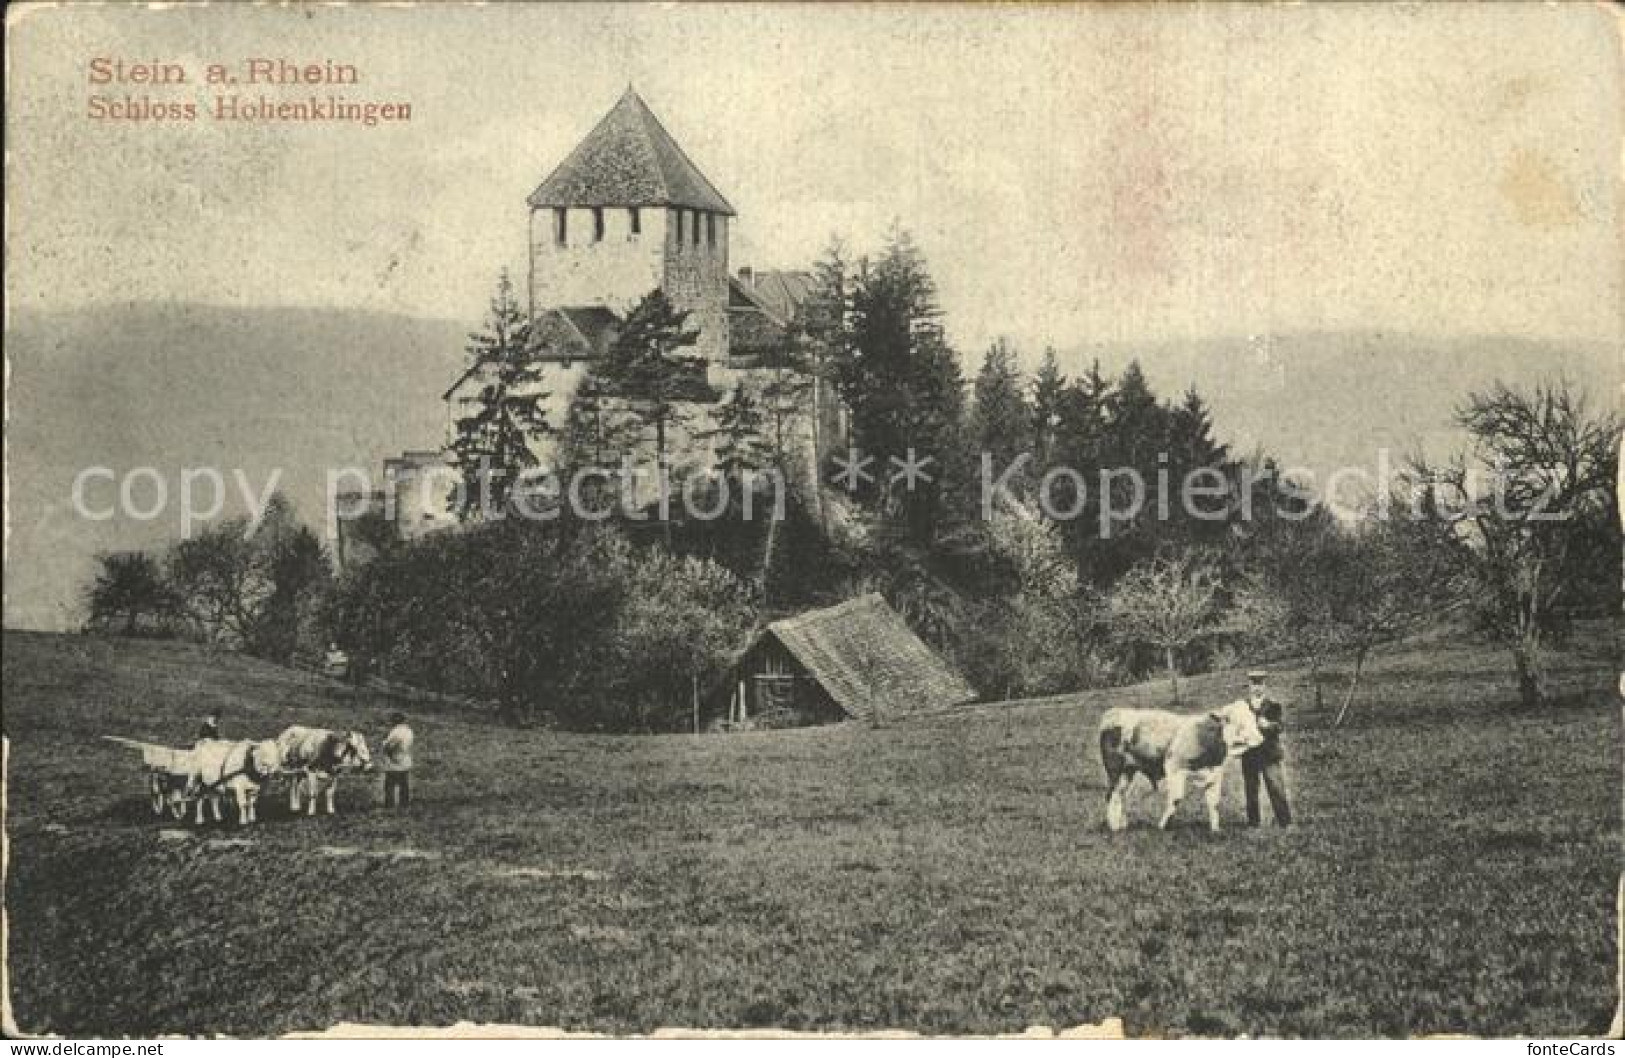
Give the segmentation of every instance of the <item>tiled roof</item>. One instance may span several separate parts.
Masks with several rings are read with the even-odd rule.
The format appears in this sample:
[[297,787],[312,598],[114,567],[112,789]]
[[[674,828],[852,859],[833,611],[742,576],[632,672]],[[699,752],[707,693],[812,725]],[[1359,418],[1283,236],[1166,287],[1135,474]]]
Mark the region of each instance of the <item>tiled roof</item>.
[[747,311],[756,312],[767,316],[775,322],[781,324],[785,322],[785,318],[774,312],[755,292],[751,283],[743,277],[729,277],[728,304],[730,311]]
[[739,367],[745,361],[783,352],[788,348],[793,321],[799,316],[811,292],[812,278],[809,273],[796,271],[755,272],[742,269],[740,275],[729,279],[730,361]]
[[[549,310],[539,315],[531,328],[530,349],[534,359],[542,361],[569,361],[594,359],[603,356],[612,341],[620,320],[612,310],[602,306],[571,306]],[[442,401],[462,400],[459,393],[467,384],[485,374],[486,365],[476,363],[469,366],[442,395]]]
[[729,325],[729,356],[731,360],[777,354],[786,348],[788,336],[784,328],[765,313],[752,309],[730,308]]
[[734,209],[694,165],[635,91],[629,88],[616,105],[528,198],[532,207],[647,206],[678,206],[734,216]]
[[903,619],[875,592],[834,606],[772,623],[764,633],[775,637],[848,715],[870,720],[877,705],[882,721],[947,708],[974,700],[975,691],[907,627]]
[[566,306],[557,310],[567,316],[585,338],[594,340],[608,333],[620,324],[620,319],[614,311],[602,305],[590,305],[588,306]]
[[797,315],[810,295],[813,281],[811,274],[803,271],[753,271],[750,275],[752,294],[782,321],[788,321]]
[[784,320],[776,315],[753,291],[749,285],[739,279],[730,278],[728,303],[729,323],[729,354],[731,359],[748,358],[779,351],[788,340],[788,331]]
[[538,360],[588,360],[604,356],[621,320],[614,312],[604,306],[568,306],[547,311],[537,317],[531,331],[531,347]]
[[476,363],[466,368],[442,395],[441,400],[449,403],[462,387],[471,380],[482,373],[482,366]]

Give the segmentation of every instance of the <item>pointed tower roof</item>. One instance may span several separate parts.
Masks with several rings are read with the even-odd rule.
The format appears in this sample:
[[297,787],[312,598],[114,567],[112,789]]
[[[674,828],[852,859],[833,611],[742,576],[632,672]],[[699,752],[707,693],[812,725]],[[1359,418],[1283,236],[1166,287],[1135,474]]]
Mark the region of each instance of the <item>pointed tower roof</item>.
[[532,207],[637,206],[678,206],[734,215],[733,208],[693,164],[634,89],[629,87],[616,105],[527,199]]

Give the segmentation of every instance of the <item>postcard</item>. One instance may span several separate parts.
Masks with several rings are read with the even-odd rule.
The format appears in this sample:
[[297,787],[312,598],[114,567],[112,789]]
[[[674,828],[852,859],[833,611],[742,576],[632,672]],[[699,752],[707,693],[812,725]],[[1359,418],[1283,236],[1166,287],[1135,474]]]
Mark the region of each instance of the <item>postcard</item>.
[[48,1038],[279,1037],[295,1034],[1250,1037],[1596,1037],[1619,1032],[1620,709],[1621,35],[1604,5],[35,4],[8,10],[4,659],[7,1032]]

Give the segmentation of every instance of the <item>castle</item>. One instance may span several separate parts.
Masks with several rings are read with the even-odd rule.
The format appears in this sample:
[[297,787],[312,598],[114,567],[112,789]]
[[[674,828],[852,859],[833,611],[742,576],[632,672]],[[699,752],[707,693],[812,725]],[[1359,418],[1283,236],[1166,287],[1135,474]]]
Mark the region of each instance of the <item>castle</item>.
[[[642,99],[630,86],[617,103],[528,197],[528,301],[533,356],[545,365],[546,417],[554,426],[563,423],[572,399],[594,362],[607,354],[626,312],[651,290],[660,289],[699,337],[689,352],[705,359],[707,383],[723,400],[735,387],[759,385],[762,365],[787,346],[812,287],[807,272],[729,271],[729,244],[737,213],[723,195],[698,169]],[[368,498],[369,507],[391,512],[397,534],[408,539],[457,522],[438,498],[444,490],[419,488],[425,477],[446,477],[450,462],[445,451],[411,451],[386,462],[385,489]],[[812,437],[833,437],[842,429],[838,404],[823,384],[813,385],[798,442],[810,461],[816,459]],[[443,393],[450,424],[480,381],[478,368],[470,368]],[[705,464],[709,457],[691,432],[677,434],[673,447],[681,463]],[[541,451],[544,464],[555,453]]]
[[604,324],[657,286],[701,333],[695,352],[716,363],[728,356],[729,234],[735,210],[688,158],[636,92],[629,88],[616,105],[529,197],[530,306],[534,324],[552,343],[548,355],[569,357],[574,327],[585,316]]

